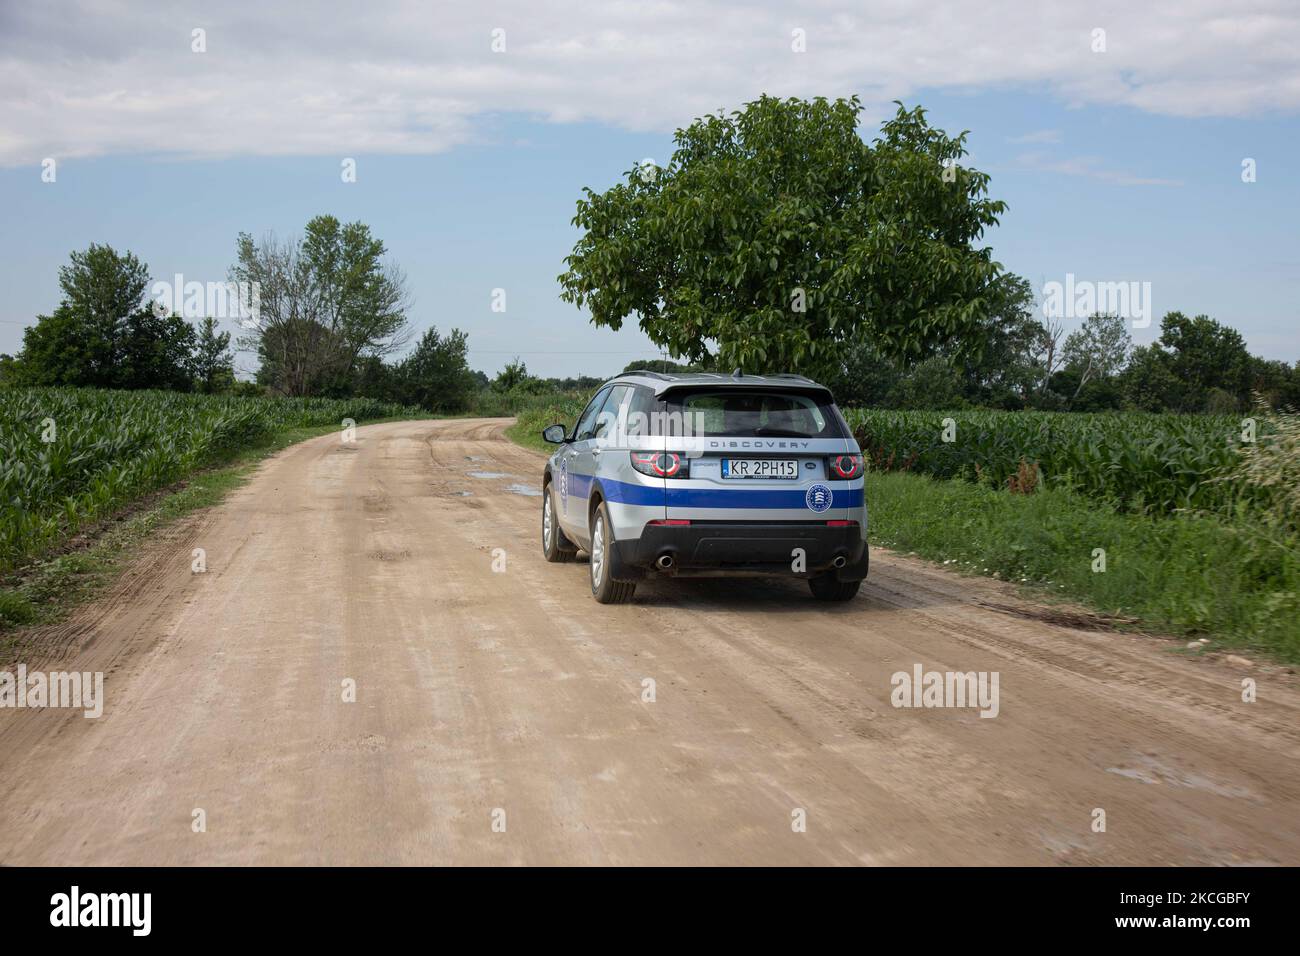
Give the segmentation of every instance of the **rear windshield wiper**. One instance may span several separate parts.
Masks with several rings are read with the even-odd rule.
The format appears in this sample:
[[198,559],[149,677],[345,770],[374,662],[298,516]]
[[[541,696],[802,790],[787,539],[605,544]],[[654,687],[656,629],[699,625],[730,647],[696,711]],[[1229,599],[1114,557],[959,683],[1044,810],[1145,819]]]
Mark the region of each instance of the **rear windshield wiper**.
[[765,426],[759,426],[753,429],[753,435],[759,436],[794,437],[807,438],[813,437],[809,434],[801,431]]

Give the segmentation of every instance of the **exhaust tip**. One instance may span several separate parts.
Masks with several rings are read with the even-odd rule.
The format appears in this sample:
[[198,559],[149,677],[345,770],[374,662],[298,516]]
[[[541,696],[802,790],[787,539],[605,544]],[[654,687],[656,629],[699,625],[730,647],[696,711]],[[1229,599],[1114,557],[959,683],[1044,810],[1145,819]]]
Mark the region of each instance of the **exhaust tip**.
[[656,560],[656,566],[661,570],[669,570],[674,564],[674,557],[670,554],[666,553],[660,555]]
[[845,567],[847,563],[847,558],[841,555],[834,558],[832,565],[837,569]]

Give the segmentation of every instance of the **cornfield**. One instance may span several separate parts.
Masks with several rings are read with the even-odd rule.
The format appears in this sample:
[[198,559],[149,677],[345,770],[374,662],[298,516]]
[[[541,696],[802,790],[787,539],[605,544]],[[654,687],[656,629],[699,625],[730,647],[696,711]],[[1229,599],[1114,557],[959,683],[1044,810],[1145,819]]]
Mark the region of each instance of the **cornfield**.
[[56,388],[10,389],[0,389],[0,566],[8,569],[115,512],[133,499],[163,487],[237,449],[286,428],[339,424],[346,417],[359,422],[370,419],[420,414],[418,410],[367,399],[273,399],[191,395],[168,392]]
[[[1090,497],[1107,501],[1126,510],[1165,515],[1181,509],[1229,515],[1265,492],[1249,483],[1225,479],[1235,472],[1241,459],[1243,423],[1241,417],[1137,413],[1105,414],[976,411],[934,412],[849,409],[845,414],[872,466],[879,470],[910,470],[943,479],[962,478],[1006,488],[1023,483],[1026,469],[1037,469],[1037,479],[1048,485],[1065,486]],[[1261,418],[1258,425],[1265,435],[1269,424]]]
[[[1091,498],[1107,501],[1125,510],[1155,514],[1187,510],[1230,516],[1239,508],[1264,504],[1276,497],[1265,483],[1241,471],[1244,448],[1257,456],[1276,445],[1277,420],[1263,415],[1256,417],[1257,444],[1242,443],[1242,417],[1137,413],[1106,414],[976,411],[941,412],[847,409],[843,410],[872,468],[882,471],[913,471],[942,479],[959,478],[1022,492],[1042,484],[1067,487]],[[585,397],[556,396],[517,413],[525,440],[553,421],[572,423],[585,404]]]

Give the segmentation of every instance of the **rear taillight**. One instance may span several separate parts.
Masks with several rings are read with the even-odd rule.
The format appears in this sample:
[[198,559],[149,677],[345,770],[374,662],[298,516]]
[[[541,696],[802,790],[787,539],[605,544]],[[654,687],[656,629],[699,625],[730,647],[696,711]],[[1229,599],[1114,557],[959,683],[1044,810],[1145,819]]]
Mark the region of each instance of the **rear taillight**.
[[830,527],[856,527],[859,523],[855,520],[827,520],[826,525]]
[[652,477],[669,478],[685,478],[689,476],[689,463],[683,454],[675,452],[663,452],[659,451],[643,452],[633,451],[631,455],[631,465],[637,471]]
[[648,526],[688,526],[691,524],[690,520],[682,519],[654,519],[647,522]]
[[844,454],[832,457],[830,462],[833,475],[842,479],[856,478],[863,474],[863,460],[861,455],[851,454]]

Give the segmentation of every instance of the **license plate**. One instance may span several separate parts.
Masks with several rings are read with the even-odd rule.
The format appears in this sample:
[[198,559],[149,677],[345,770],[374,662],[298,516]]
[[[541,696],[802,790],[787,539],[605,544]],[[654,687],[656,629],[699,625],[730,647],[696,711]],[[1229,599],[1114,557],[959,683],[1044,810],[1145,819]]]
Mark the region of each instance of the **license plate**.
[[721,474],[724,479],[797,479],[799,473],[797,459],[730,459],[724,458],[721,462]]

